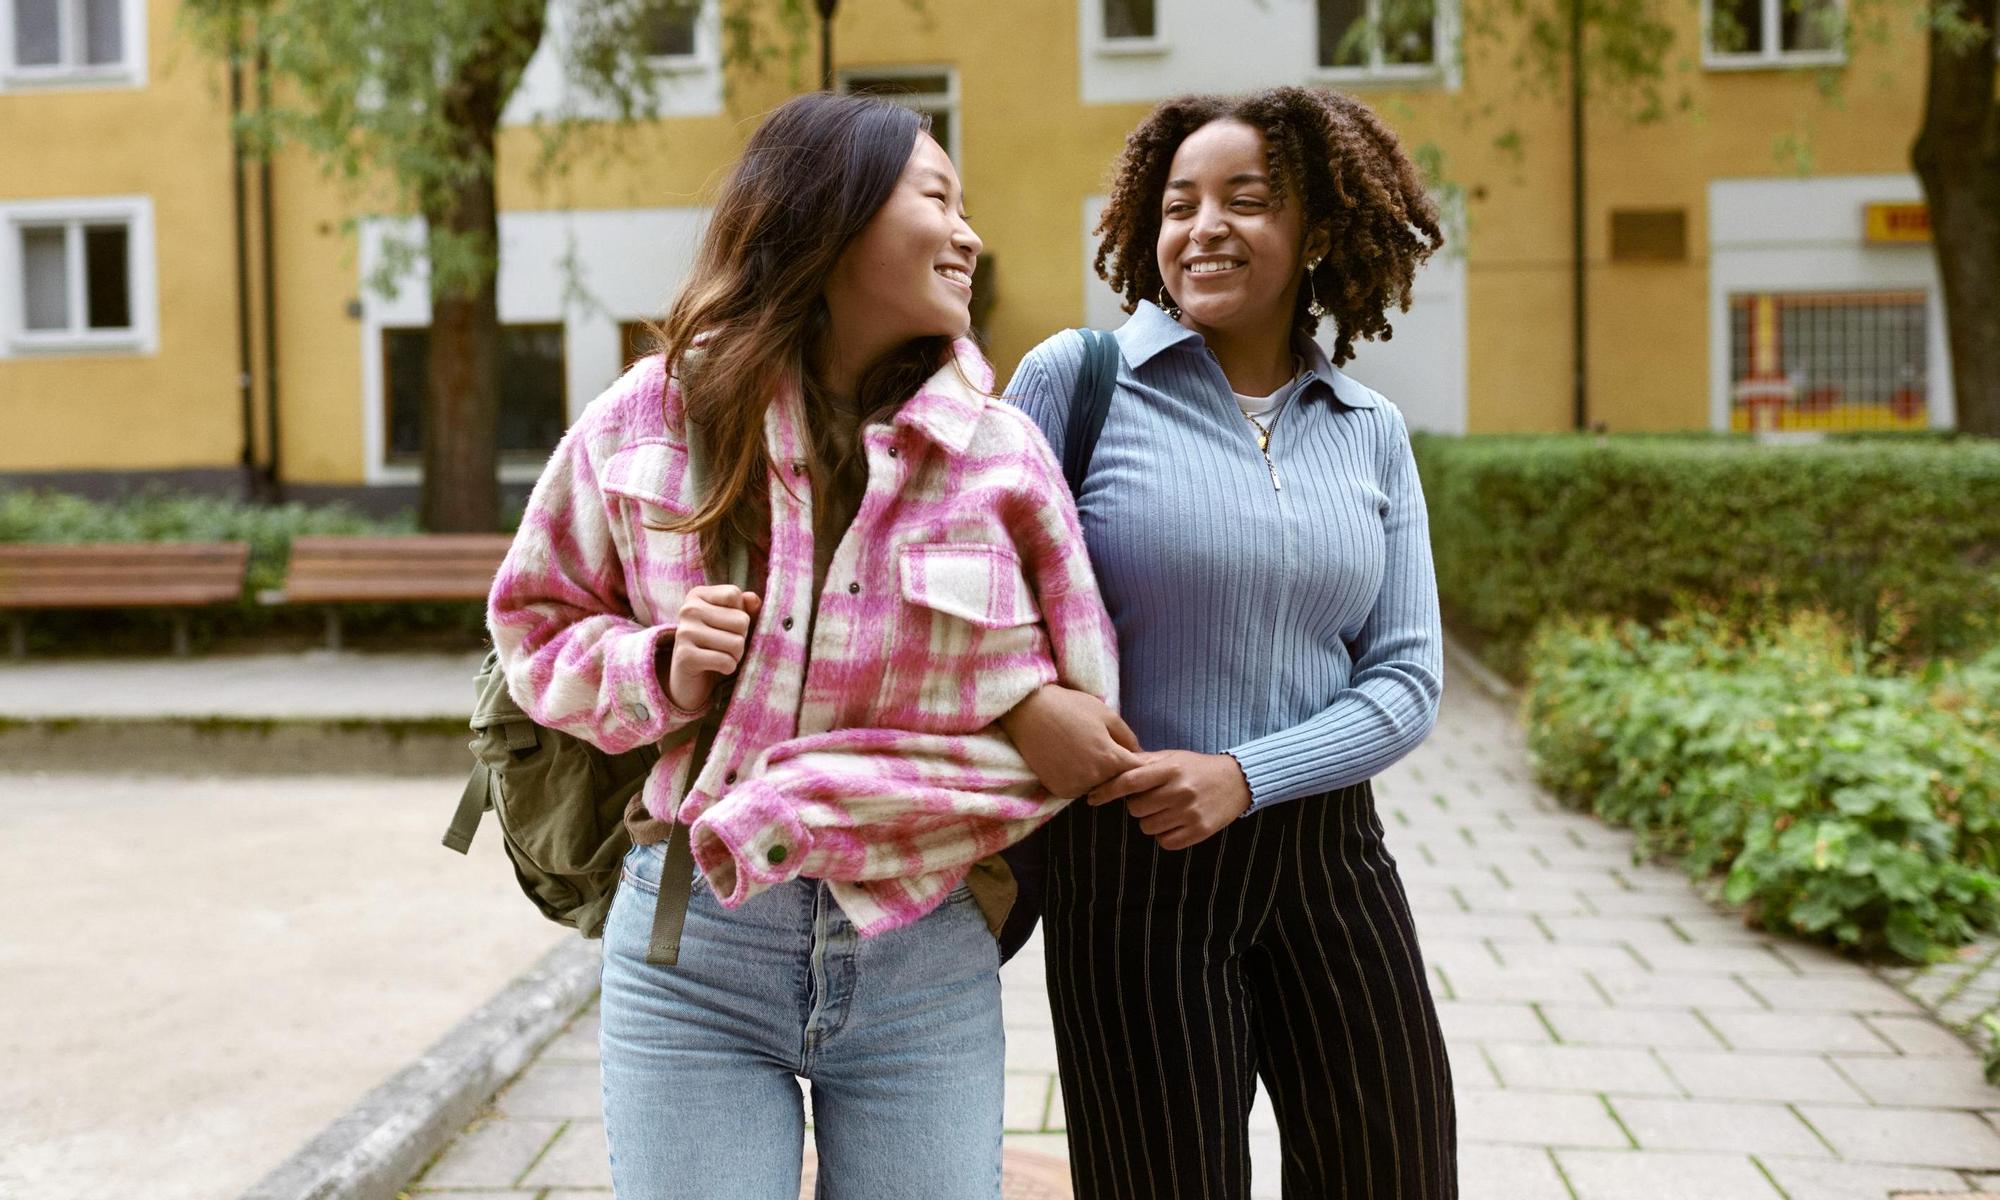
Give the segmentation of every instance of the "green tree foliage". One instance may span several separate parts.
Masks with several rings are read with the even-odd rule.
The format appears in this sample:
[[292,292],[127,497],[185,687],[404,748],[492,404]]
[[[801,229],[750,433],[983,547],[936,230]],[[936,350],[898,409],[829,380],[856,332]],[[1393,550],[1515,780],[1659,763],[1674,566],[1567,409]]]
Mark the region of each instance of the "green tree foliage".
[[[566,84],[557,110],[530,114],[541,174],[560,174],[586,144],[599,154],[616,143],[585,134],[658,115],[663,67],[648,51],[659,23],[685,13],[690,0],[430,0],[187,0],[185,18],[198,44],[238,72],[261,66],[262,102],[241,118],[250,146],[262,155],[300,146],[347,187],[356,218],[417,215],[426,222],[421,244],[390,242],[377,287],[427,263],[433,316],[425,411],[423,524],[429,529],[492,530],[499,517],[497,481],[498,217],[495,189],[498,126],[529,63],[545,47],[554,52]],[[810,29],[804,0],[724,0],[721,55],[728,64],[760,66],[787,45],[796,59]]]

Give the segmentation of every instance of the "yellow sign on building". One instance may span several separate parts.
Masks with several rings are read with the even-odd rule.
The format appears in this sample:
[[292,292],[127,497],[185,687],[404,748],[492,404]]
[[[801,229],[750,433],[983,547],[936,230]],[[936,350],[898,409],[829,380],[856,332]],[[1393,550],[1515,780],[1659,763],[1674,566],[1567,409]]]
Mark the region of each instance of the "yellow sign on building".
[[1892,203],[1869,203],[1865,207],[1865,221],[1866,239],[1869,243],[1926,244],[1931,241],[1931,222],[1927,204],[1902,202]]

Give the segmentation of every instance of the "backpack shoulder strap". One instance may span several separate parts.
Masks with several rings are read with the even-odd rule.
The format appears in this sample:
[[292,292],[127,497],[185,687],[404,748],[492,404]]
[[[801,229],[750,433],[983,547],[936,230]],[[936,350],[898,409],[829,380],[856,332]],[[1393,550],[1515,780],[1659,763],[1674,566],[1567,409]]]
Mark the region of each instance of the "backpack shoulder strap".
[[1084,358],[1076,379],[1066,420],[1063,462],[1064,474],[1073,496],[1080,494],[1116,385],[1119,345],[1111,333],[1086,328],[1079,330],[1085,342]]
[[[668,826],[664,861],[645,961],[655,965],[676,966],[695,869],[688,830],[671,821]],[[699,720],[692,734],[694,744],[687,777],[691,782],[701,773],[729,698],[733,676],[718,681],[708,713]],[[691,492],[698,497],[706,485],[707,445],[702,424],[689,418],[684,425],[687,459],[685,468]],[[723,580],[740,588],[748,587],[750,568],[750,549],[738,539],[724,536],[719,547]]]

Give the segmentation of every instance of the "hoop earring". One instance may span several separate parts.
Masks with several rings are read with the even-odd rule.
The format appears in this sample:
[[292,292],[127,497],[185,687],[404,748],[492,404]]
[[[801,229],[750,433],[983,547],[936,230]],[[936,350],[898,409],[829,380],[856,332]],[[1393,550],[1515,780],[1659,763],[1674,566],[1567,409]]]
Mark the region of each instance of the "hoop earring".
[[1171,300],[1163,281],[1158,294],[1158,306],[1171,318],[1177,320],[1183,315],[1180,307]]
[[1310,297],[1307,311],[1316,320],[1326,318],[1328,311],[1317,296],[1314,274],[1323,259],[1315,258],[1308,263],[1306,275]]

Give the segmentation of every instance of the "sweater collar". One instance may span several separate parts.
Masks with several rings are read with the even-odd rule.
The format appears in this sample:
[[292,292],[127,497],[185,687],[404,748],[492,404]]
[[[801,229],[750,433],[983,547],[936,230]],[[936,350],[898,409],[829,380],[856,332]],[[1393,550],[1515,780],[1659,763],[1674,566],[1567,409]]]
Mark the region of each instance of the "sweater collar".
[[[1141,300],[1127,321],[1115,333],[1125,360],[1134,371],[1167,350],[1180,346],[1198,349],[1205,348],[1201,334],[1184,326],[1150,301]],[[1315,341],[1307,341],[1299,350],[1305,366],[1308,382],[1324,382],[1338,401],[1349,408],[1374,408],[1374,401],[1368,389],[1350,379],[1333,366],[1324,349]]]

